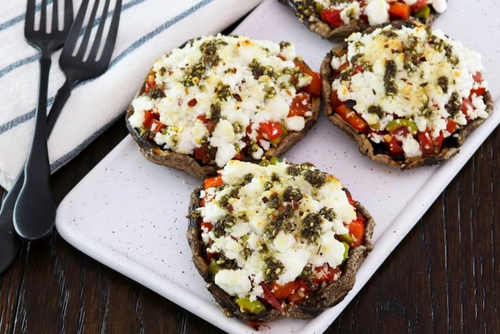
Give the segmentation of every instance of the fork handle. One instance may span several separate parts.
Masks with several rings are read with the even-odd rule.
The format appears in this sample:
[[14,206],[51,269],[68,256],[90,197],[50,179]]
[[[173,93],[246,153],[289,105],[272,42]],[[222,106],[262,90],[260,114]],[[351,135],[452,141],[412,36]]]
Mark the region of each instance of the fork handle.
[[38,104],[35,117],[35,124],[31,148],[24,169],[24,183],[21,189],[16,203],[14,208],[13,219],[14,227],[17,233],[23,238],[29,240],[36,240],[49,235],[53,228],[55,221],[56,206],[52,194],[50,187],[50,169],[47,145],[47,111],[46,113],[48,81],[51,62],[50,53],[43,51],[40,60],[40,76],[38,100]]

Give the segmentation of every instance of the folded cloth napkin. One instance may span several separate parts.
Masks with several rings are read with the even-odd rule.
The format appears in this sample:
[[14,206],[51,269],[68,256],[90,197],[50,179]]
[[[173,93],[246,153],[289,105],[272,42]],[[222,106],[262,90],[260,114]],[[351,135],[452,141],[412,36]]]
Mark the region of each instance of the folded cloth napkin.
[[[95,79],[80,84],[75,87],[59,118],[48,144],[52,171],[56,170],[69,161],[123,114],[156,59],[192,38],[216,33],[224,29],[255,7],[261,0],[124,0],[117,40],[110,66],[106,73]],[[0,13],[0,186],[9,190],[22,168],[30,146],[36,102],[39,75],[38,52],[24,40],[24,18],[26,7],[26,1],[8,1]],[[65,78],[58,65],[60,50],[52,55],[48,94],[48,111],[52,103],[57,90],[63,83]],[[82,0],[73,0],[75,14]]]

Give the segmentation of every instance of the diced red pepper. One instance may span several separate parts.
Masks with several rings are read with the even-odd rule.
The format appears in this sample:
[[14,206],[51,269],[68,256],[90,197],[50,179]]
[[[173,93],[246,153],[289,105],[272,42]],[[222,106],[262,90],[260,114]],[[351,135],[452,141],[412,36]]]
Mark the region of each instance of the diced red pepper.
[[282,313],[284,312],[283,308],[282,308],[281,304],[276,298],[264,282],[261,282],[260,285],[262,287],[264,295],[263,294],[263,299],[269,303],[272,306],[278,310]]
[[213,225],[212,223],[203,221],[201,224],[201,226],[205,228],[209,231],[211,231],[213,229]]
[[270,122],[265,122],[260,124],[260,127],[258,131],[263,137],[269,140],[273,140],[279,138],[282,134],[282,128],[280,123],[279,122],[275,122],[269,121]]
[[311,96],[309,93],[305,92],[300,92],[302,93],[297,94],[292,101],[289,112],[288,117],[297,116],[304,116],[306,112],[310,110],[310,104]]
[[[476,96],[482,96],[485,94],[486,90],[484,87],[477,87],[479,88],[471,89],[470,95],[476,94]],[[479,71],[474,74],[473,78],[475,82],[476,83],[481,84],[482,82],[482,75]]]
[[269,285],[269,288],[273,294],[277,299],[284,299],[291,295],[292,294],[297,290],[299,286],[293,281],[285,284],[284,285],[280,285],[274,282]]
[[427,130],[423,132],[418,132],[417,136],[419,141],[421,150],[423,155],[433,155],[435,152],[434,144],[429,130]]
[[388,142],[386,139],[385,143],[390,155],[394,157],[404,155],[404,150],[402,146],[402,142],[397,139],[395,135],[387,135],[390,136],[390,140]]
[[206,164],[208,164],[210,163],[212,159],[210,157],[207,147],[201,147],[195,149],[194,158],[197,160],[199,160]]
[[323,10],[320,15],[322,21],[328,23],[334,27],[338,27],[344,25],[344,23],[341,18],[340,15],[341,12],[342,11],[330,8],[329,9]]
[[216,258],[219,256],[219,253],[215,252],[211,252],[207,251],[206,253],[206,257],[205,259],[208,264],[210,263],[211,259]]
[[418,12],[418,11],[426,6],[427,6],[428,2],[427,0],[417,0],[417,2],[415,4],[411,5],[411,11],[414,13]]
[[200,202],[199,206],[202,207],[206,206],[205,205],[205,198],[203,198]]
[[150,89],[155,87],[156,84],[155,79],[155,75],[154,73],[150,73],[146,79],[146,82],[144,90],[146,94],[148,93]]
[[358,131],[362,133],[368,133],[369,127],[367,123],[351,109],[349,108],[344,104],[341,105],[336,107],[335,106],[335,111],[345,120]]
[[243,152],[241,151],[237,153],[234,157],[234,159],[239,160],[244,160],[245,158],[245,156]]
[[392,4],[391,4],[389,8],[389,13],[397,16],[403,19],[407,19],[410,17],[411,13],[411,9],[409,5],[405,3],[396,2]]
[[349,224],[348,223],[349,234],[353,239],[354,241],[349,244],[350,247],[356,247],[362,244],[363,243],[365,231],[364,218],[358,216],[358,217]]
[[455,132],[457,125],[457,123],[453,120],[451,118],[447,118],[449,119],[446,119],[446,131],[451,134]]
[[474,108],[470,99],[468,98],[463,98],[462,101],[461,110],[464,115],[465,115],[467,120],[469,121],[470,119],[469,113],[469,109],[472,110],[474,110]]
[[433,138],[434,148],[434,153],[436,154],[440,152],[441,148],[444,138],[443,132],[441,130],[437,138]]
[[364,70],[361,65],[357,64],[354,67],[354,72],[353,70],[352,76],[353,76],[359,73],[363,73],[364,71]]
[[309,294],[307,290],[303,290],[299,289],[294,292],[294,293],[287,297],[287,302],[291,304],[297,305],[303,303],[303,301],[307,298]]
[[300,287],[298,288],[302,288],[307,291],[311,291],[311,289],[302,279],[298,279],[294,282]]
[[308,75],[312,77],[312,81],[306,86],[301,88],[304,90],[304,91],[314,95],[319,96],[321,95],[321,87],[322,83],[321,76],[319,73],[313,71],[303,62],[296,60],[294,60],[295,65],[300,68],[300,69],[303,73]]
[[205,179],[204,183],[205,189],[211,188],[214,187],[218,187],[222,185],[223,185],[223,180],[221,175],[206,179]]
[[153,120],[158,119],[159,119],[159,115],[155,113],[154,113],[150,110],[146,110],[145,112],[144,110],[145,116],[143,124],[143,125],[146,129],[150,129],[152,124]]
[[331,99],[332,107],[334,108],[342,104],[344,103],[339,99],[338,95],[337,90],[332,90]]
[[324,282],[330,282],[334,281],[336,275],[342,271],[338,268],[340,267],[333,268],[328,265],[329,264],[323,264],[325,265],[314,268],[312,280],[313,285],[314,284],[320,284]]
[[352,197],[350,193],[346,191],[345,193],[347,197],[349,204],[350,204],[355,207],[356,206],[355,202]]
[[152,122],[150,129],[153,133],[155,133],[163,131],[166,127],[166,125],[155,119],[153,119]]
[[335,78],[343,71],[351,65],[349,64],[351,63],[347,62],[343,64],[342,64],[334,73],[333,77]]

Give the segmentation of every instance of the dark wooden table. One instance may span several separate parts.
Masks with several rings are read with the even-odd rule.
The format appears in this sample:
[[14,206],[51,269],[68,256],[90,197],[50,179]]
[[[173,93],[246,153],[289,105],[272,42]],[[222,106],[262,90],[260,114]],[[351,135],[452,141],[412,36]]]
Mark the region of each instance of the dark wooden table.
[[[329,329],[328,333],[500,333],[500,198],[500,132],[497,128],[408,235]],[[76,250],[55,232],[49,239],[36,243],[24,243],[16,261],[0,278],[0,333],[216,333],[220,330],[144,287],[108,268]],[[55,198],[58,202],[127,134],[123,120],[120,120],[52,178]]]

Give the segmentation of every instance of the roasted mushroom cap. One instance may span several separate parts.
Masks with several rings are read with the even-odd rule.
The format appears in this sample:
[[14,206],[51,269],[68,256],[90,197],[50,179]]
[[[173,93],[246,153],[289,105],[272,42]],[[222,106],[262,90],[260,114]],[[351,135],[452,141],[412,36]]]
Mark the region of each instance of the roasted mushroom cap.
[[[371,27],[362,21],[356,20],[351,20],[350,23],[339,27],[333,27],[327,23],[317,19],[312,22],[304,18],[303,22],[311,31],[316,33],[322,37],[329,40],[336,41],[342,40],[355,32],[362,32]],[[292,0],[278,0],[283,4],[293,9],[296,15],[300,18],[303,13],[299,8],[300,3]],[[427,19],[420,22],[428,26],[432,25],[432,24],[439,14],[431,7],[431,13]]]
[[[154,163],[168,167],[172,167],[183,171],[195,177],[202,179],[216,175],[217,171],[220,167],[216,165],[206,165],[194,159],[193,156],[178,153],[163,149],[150,139],[148,133],[142,134],[129,123],[128,119],[135,112],[131,104],[127,110],[126,117],[126,126],[145,158]],[[269,150],[265,151],[264,156],[269,160],[273,157],[280,157],[304,137],[310,130],[316,122],[320,113],[321,105],[321,98],[318,96],[311,96],[311,109],[312,115],[305,118],[305,127],[300,131],[289,131],[279,144],[270,148]],[[135,96],[134,99],[141,95],[144,91],[146,84],[145,80],[142,86]],[[249,158],[249,162],[259,162]],[[188,43],[187,41],[183,46]]]
[[205,248],[201,239],[200,228],[201,220],[192,214],[199,206],[200,200],[200,193],[204,187],[199,187],[192,193],[189,206],[189,213],[188,217],[189,221],[187,235],[188,242],[193,254],[192,258],[196,268],[207,284],[207,288],[224,310],[226,314],[231,314],[244,321],[249,321],[259,323],[267,322],[277,320],[284,318],[307,319],[313,318],[321,314],[324,310],[341,302],[354,285],[356,273],[368,254],[374,248],[371,241],[374,228],[376,223],[368,212],[360,203],[356,201],[355,205],[358,212],[365,220],[365,229],[364,244],[356,247],[349,250],[349,256],[346,262],[340,279],[330,284],[324,285],[318,290],[313,293],[304,303],[297,305],[289,305],[284,309],[285,313],[280,313],[276,308],[269,308],[257,315],[241,312],[239,307],[234,298],[228,294],[222,289],[215,284],[209,270],[209,267],[204,258]]
[[[443,141],[442,148],[439,154],[434,155],[414,157],[403,160],[396,160],[378,147],[364,134],[359,132],[335,112],[331,105],[332,82],[333,82],[331,63],[333,55],[338,56],[344,55],[347,51],[347,43],[344,42],[332,48],[323,61],[320,71],[322,76],[322,98],[325,104],[324,111],[327,118],[334,124],[350,136],[357,144],[361,153],[376,162],[400,169],[409,169],[427,165],[435,165],[441,162],[449,159],[458,153],[466,138],[471,132],[485,122],[488,119],[478,118],[457,131],[454,135],[447,138]],[[484,101],[487,107],[486,110],[489,116],[493,111],[493,102],[491,94],[488,90],[484,95]],[[400,21],[390,24],[396,28],[404,26],[414,27],[416,23],[409,21]],[[364,33],[368,34],[387,24],[367,29]]]

